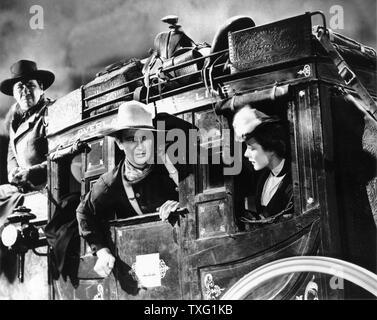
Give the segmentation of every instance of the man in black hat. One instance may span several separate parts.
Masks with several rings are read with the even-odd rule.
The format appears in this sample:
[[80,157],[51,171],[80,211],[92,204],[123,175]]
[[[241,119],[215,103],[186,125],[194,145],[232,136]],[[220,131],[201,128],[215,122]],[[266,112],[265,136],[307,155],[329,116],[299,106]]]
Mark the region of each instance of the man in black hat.
[[8,153],[8,180],[12,186],[8,185],[2,185],[0,189],[0,198],[4,198],[17,191],[28,192],[28,191],[39,190],[45,186],[47,178],[47,169],[46,156],[48,149],[46,135],[46,117],[47,107],[53,102],[44,96],[44,90],[51,86],[54,81],[55,77],[52,72],[45,70],[39,70],[35,62],[27,60],[20,60],[10,67],[11,77],[5,80],[0,83],[0,91],[5,94],[14,97],[17,102],[11,107],[10,114],[10,124],[9,133],[10,139]]

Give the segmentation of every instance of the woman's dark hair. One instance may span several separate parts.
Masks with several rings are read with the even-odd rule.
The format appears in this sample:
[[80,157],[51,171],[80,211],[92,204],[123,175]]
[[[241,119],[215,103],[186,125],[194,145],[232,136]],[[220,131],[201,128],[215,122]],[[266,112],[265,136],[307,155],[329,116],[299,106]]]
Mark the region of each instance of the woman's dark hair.
[[282,124],[278,123],[267,123],[258,126],[250,136],[248,140],[253,137],[259,145],[260,144],[265,151],[270,151],[275,152],[278,156],[282,158],[286,158],[289,156],[288,152],[289,146],[289,142],[287,132],[285,128]]

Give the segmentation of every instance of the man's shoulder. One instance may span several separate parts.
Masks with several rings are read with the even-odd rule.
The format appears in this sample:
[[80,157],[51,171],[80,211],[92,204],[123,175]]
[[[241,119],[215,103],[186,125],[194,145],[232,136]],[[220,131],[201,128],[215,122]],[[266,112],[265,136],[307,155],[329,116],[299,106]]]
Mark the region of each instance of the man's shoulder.
[[40,117],[41,116],[45,116],[46,115],[48,111],[48,107],[55,103],[56,99],[46,98],[45,97],[44,102],[40,109],[38,113]]
[[45,102],[44,106],[47,107],[48,107],[56,102],[56,99],[48,98],[49,97],[45,98]]
[[101,175],[95,183],[92,188],[92,191],[98,195],[99,194],[106,194],[110,192],[119,182],[119,172],[121,165],[122,164],[118,164],[117,166],[112,169],[112,170]]
[[153,180],[156,179],[160,181],[170,180],[168,169],[166,168],[164,164],[154,164],[153,167],[153,169],[151,173],[148,177]]
[[17,103],[13,103],[10,107],[5,117],[10,123],[13,120],[14,116],[18,110],[17,105]]
[[17,103],[13,103],[9,109],[5,117],[5,121],[7,128],[7,129],[9,133],[11,129],[14,131],[16,131],[18,124],[21,121],[22,115],[20,112],[19,108]]

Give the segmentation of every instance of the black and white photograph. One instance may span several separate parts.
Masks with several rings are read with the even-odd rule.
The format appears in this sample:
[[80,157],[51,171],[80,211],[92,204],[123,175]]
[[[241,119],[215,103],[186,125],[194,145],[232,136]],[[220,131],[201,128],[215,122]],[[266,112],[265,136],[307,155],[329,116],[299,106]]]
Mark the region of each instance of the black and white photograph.
[[137,312],[142,317],[188,318],[192,316],[238,316],[236,300],[297,300],[358,300],[377,300],[377,4],[375,0],[207,0],[64,0],[0,0],[0,300],[145,300]]

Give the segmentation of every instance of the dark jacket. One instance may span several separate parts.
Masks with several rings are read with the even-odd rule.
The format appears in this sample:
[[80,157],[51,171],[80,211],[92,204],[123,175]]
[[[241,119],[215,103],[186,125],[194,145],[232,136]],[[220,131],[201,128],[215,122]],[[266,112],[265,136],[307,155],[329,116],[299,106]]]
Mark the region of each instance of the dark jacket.
[[[68,275],[72,278],[75,274],[76,268],[72,268],[73,264],[72,257],[75,257],[76,262],[79,258],[80,252],[80,239],[78,231],[78,227],[76,217],[76,210],[80,202],[80,193],[71,193],[64,196],[59,202],[55,202],[55,212],[53,212],[52,218],[44,228],[44,232],[48,243],[52,248],[51,253],[52,274],[54,279],[58,278],[61,273],[64,277]],[[51,193],[49,199],[53,199]]]
[[[77,209],[77,216],[80,233],[91,246],[93,253],[104,247],[108,247],[108,235],[106,222],[113,219],[118,219],[136,216],[137,214],[131,205],[124,189],[121,176],[122,172],[123,160],[119,165],[109,172],[100,177],[86,196]],[[140,208],[143,213],[155,213],[159,207],[168,200],[178,200],[178,193],[173,180],[168,176],[168,172],[164,165],[154,165],[152,171],[142,180],[132,185],[134,193]]]
[[9,131],[10,137],[8,152],[8,174],[17,167],[23,167],[29,169],[29,181],[34,185],[40,185],[46,183],[47,177],[47,167],[46,158],[48,150],[48,147],[46,135],[46,125],[47,107],[53,102],[48,99],[42,99],[38,104],[24,114],[22,114],[17,110],[17,106],[14,107],[14,112],[11,119]]
[[258,215],[262,215],[266,218],[277,214],[286,209],[290,201],[292,201],[292,195],[293,191],[292,182],[292,177],[290,165],[290,162],[286,160],[284,166],[282,170],[278,176],[285,175],[276,192],[273,196],[266,207],[261,205],[261,198],[264,186],[265,183],[270,173],[270,169],[264,169],[258,181],[256,193],[256,207]]

